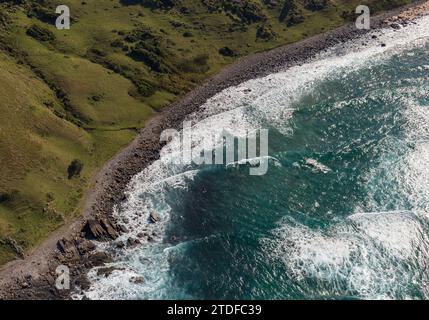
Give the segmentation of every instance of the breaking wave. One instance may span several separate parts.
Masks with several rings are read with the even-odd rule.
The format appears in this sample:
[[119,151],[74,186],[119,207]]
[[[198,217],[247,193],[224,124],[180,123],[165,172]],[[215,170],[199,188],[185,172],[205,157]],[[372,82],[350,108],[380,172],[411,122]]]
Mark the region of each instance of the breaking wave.
[[[250,178],[239,164],[254,163],[246,158],[229,165],[213,166],[175,164],[171,161],[182,155],[180,138],[175,138],[163,149],[161,158],[132,179],[126,193],[127,199],[115,209],[115,216],[129,231],[112,244],[98,244],[101,248],[115,253],[114,271],[108,277],[97,274],[97,267],[90,272],[91,288],[83,294],[91,299],[211,299],[350,298],[378,299],[383,298],[429,298],[428,274],[429,152],[428,49],[429,17],[400,30],[384,30],[329,49],[307,63],[226,89],[207,101],[198,112],[187,117],[192,123],[192,146],[200,150],[213,148],[213,137],[228,131],[239,137],[249,130],[270,129],[270,166],[267,176]],[[151,224],[150,217],[154,212],[160,220]],[[140,245],[129,245],[129,239],[139,239]],[[220,140],[215,147],[223,147]]]

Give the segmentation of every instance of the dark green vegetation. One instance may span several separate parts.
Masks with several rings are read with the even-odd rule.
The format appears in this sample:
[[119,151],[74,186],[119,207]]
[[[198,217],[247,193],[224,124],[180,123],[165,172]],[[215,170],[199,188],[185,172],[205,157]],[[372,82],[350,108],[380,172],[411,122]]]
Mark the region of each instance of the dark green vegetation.
[[[410,2],[410,0],[383,1],[341,0],[102,0],[93,1],[67,0],[60,1],[0,0],[0,264],[19,256],[42,240],[52,231],[78,214],[84,193],[91,186],[91,178],[99,167],[132,139],[150,116],[194,87],[205,78],[219,71],[221,67],[244,55],[280,46],[337,27],[353,16],[354,7],[364,2],[379,10]],[[55,6],[65,3],[72,9],[72,30],[56,30],[55,25]]]
[[76,159],[74,159],[69,166],[67,172],[68,170],[68,179],[70,179],[76,176],[79,176],[82,170],[84,165],[83,164],[80,160]]

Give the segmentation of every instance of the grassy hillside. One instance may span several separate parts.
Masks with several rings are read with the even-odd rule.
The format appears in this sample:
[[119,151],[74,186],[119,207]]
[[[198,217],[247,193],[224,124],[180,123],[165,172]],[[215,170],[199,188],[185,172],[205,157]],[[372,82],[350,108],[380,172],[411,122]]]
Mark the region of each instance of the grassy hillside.
[[[286,44],[336,27],[353,17],[354,7],[365,2],[377,10],[412,2],[408,0],[385,1],[325,0],[99,0],[95,1],[69,0],[56,1],[0,0],[0,260],[2,264],[20,255],[41,241],[53,230],[79,213],[79,205],[97,168],[124,146],[129,143],[150,116],[191,89],[201,81],[241,56]],[[73,20],[71,30],[57,30],[54,25],[55,7],[63,3],[70,7]],[[75,158],[84,166],[80,173],[69,177],[68,167]]]

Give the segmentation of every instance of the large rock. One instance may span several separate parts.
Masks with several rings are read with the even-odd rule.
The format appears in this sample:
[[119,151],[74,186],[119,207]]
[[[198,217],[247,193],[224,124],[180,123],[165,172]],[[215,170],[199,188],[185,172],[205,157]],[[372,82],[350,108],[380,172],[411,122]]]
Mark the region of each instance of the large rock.
[[105,252],[96,252],[89,257],[88,261],[91,265],[93,267],[98,267],[103,266],[107,263],[109,263],[113,261],[111,257]]
[[116,225],[115,225],[111,222],[105,219],[100,220],[100,222],[101,225],[111,239],[115,239],[119,237],[119,234],[117,230],[116,229]]
[[106,278],[110,276],[113,272],[113,271],[118,270],[116,267],[105,267],[97,270],[97,275],[100,276],[106,277]]
[[150,214],[150,218],[149,216],[151,222],[154,223],[156,223],[160,221],[160,218],[158,214],[154,211],[153,210]]
[[80,253],[74,242],[64,238],[57,242],[57,246],[60,251],[65,257],[71,261],[80,259]]
[[87,222],[83,230],[87,238],[94,239],[101,241],[115,240],[119,235],[116,225],[106,219],[94,220],[96,219],[91,219],[87,221]]
[[90,241],[82,239],[82,241],[77,244],[77,249],[78,249],[80,254],[83,255],[84,255],[93,251],[97,248],[96,247],[94,243]]

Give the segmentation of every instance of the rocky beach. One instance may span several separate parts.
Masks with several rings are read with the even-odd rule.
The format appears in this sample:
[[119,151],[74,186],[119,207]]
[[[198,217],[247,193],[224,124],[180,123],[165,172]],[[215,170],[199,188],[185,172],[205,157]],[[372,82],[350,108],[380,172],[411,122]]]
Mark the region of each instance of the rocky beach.
[[[394,10],[372,18],[371,30],[359,30],[353,25],[344,26],[330,32],[311,37],[303,41],[244,58],[222,70],[219,74],[207,80],[196,89],[189,93],[182,99],[166,108],[151,119],[133,142],[108,162],[98,173],[94,179],[92,190],[87,194],[82,214],[78,219],[65,225],[23,259],[11,262],[0,271],[0,299],[69,299],[72,294],[89,286],[86,274],[89,269],[96,266],[101,267],[112,260],[110,253],[96,250],[96,246],[93,241],[111,241],[127,230],[111,216],[114,206],[126,200],[125,189],[133,177],[159,158],[159,152],[163,146],[159,141],[160,134],[164,129],[179,128],[186,116],[198,110],[201,105],[220,91],[248,80],[260,77],[304,63],[322,51],[337,44],[353,39],[375,29],[384,28],[400,29],[429,12],[429,2],[423,1],[408,7]],[[72,284],[70,290],[58,290],[55,285],[57,275],[55,270],[60,265],[67,265],[70,269]],[[130,239],[124,246],[144,245],[147,240]],[[112,272],[109,267],[99,269],[100,274]],[[154,215],[147,218],[156,223],[158,218]],[[386,46],[381,41],[379,46]],[[134,281],[144,281],[142,278]]]

